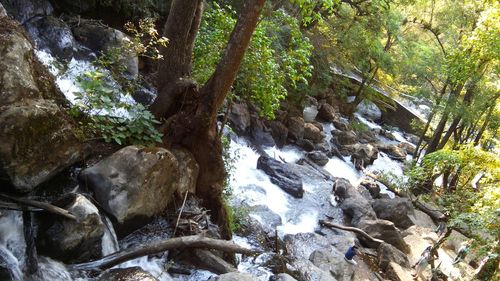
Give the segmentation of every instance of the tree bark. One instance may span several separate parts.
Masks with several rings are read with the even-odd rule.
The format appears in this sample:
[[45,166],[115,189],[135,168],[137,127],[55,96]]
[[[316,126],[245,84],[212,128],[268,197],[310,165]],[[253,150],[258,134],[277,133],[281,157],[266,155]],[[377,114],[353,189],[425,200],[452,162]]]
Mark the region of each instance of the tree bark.
[[325,220],[321,220],[319,221],[320,225],[343,230],[353,232],[365,239],[373,243],[377,246],[384,242],[384,241],[373,237],[368,234],[364,231],[358,228],[345,226],[335,224]]
[[240,253],[250,255],[258,254],[258,251],[241,247],[229,241],[220,240],[203,237],[197,235],[193,236],[188,236],[173,238],[152,243],[148,245],[142,245],[135,248],[123,250],[106,256],[98,260],[84,263],[69,265],[68,268],[72,270],[90,270],[97,269],[102,270],[107,269],[124,262],[140,257],[154,254],[174,249],[197,248],[206,248],[218,250],[231,253]]
[[[76,217],[68,211],[66,210],[51,204],[44,202],[37,201],[29,199],[16,197],[3,194],[0,193],[0,197],[4,198],[11,201],[15,202],[20,205],[38,208],[54,214],[60,215],[68,219],[72,220],[76,220]],[[24,210],[28,211],[26,210],[32,210],[32,208],[29,208]]]

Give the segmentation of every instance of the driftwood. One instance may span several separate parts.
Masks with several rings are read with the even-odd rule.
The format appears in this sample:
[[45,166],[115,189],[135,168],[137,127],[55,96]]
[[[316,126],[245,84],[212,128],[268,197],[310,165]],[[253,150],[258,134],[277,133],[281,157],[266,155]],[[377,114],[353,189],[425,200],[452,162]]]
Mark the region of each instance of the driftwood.
[[192,236],[186,236],[168,239],[152,243],[148,245],[142,245],[138,247],[123,250],[106,256],[98,260],[79,264],[68,265],[69,270],[104,270],[124,262],[140,257],[154,254],[174,249],[185,248],[206,248],[218,250],[230,253],[240,253],[250,255],[261,253],[259,251],[245,248],[237,245],[230,241],[207,238],[197,235]]
[[1,197],[14,202],[21,205],[24,205],[37,208],[42,209],[51,213],[63,216],[67,218],[72,220],[76,220],[76,217],[68,211],[66,210],[51,204],[44,202],[37,201],[29,199],[11,196],[4,194],[0,194],[0,198]]
[[367,240],[373,243],[377,246],[384,242],[384,241],[373,237],[368,234],[364,231],[358,228],[345,226],[335,224],[325,220],[321,220],[319,221],[320,225],[332,228],[340,229],[343,230],[353,232]]
[[212,253],[211,251],[202,249],[195,249],[193,254],[198,258],[203,265],[203,268],[208,267],[209,270],[218,274],[222,274],[232,272],[236,272],[237,270],[235,267],[220,257]]

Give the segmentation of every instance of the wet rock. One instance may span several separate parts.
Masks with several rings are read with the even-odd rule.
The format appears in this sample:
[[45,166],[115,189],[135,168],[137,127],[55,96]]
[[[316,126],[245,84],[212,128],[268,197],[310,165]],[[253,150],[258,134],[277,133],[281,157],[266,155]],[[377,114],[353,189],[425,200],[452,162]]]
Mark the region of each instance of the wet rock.
[[303,139],[304,135],[304,127],[305,123],[303,119],[300,117],[290,117],[286,120],[286,124],[288,129],[288,136],[291,140],[296,141]]
[[372,145],[370,144],[355,144],[353,147],[353,153],[351,159],[351,160],[354,164],[356,168],[356,169],[361,170],[368,166],[373,164],[373,163],[378,157],[378,149]]
[[132,96],[135,101],[147,107],[152,104],[157,95],[156,89],[152,87],[148,86],[143,86],[138,89],[132,93]]
[[375,219],[376,217],[375,213],[369,201],[353,186],[352,186],[348,180],[342,178],[338,178],[334,183],[333,188],[333,192],[336,197],[340,199],[340,207],[346,216],[348,216],[351,220],[351,224],[355,226],[362,220],[368,219],[369,220]]
[[407,228],[415,224],[416,219],[414,211],[413,205],[410,199],[406,198],[400,198],[399,197],[392,199],[378,199],[373,201],[372,206],[376,213],[378,218],[391,221],[398,227]]
[[315,146],[313,142],[309,140],[305,139],[302,139],[296,142],[296,144],[304,150],[308,152],[310,152],[314,150],[315,148]]
[[77,45],[73,36],[71,29],[68,24],[59,18],[52,16],[47,16],[30,22],[26,24],[27,31],[30,33],[36,44],[38,49],[45,50],[62,60],[70,60],[73,56],[75,51],[77,51]]
[[184,149],[172,149],[171,152],[176,158],[178,163],[179,171],[183,171],[179,175],[178,184],[176,190],[176,195],[180,198],[184,198],[186,191],[192,194],[196,193],[196,185],[199,172],[199,166],[196,160],[192,154],[188,150]]
[[328,141],[324,140],[323,141],[319,143],[314,145],[315,150],[317,150],[325,153],[330,156],[332,155],[331,152],[332,147],[330,143]]
[[36,17],[41,17],[46,16],[52,14],[53,10],[54,10],[51,4],[46,0],[1,0],[1,5],[2,3],[8,15],[9,15],[22,24]]
[[155,281],[159,280],[148,272],[137,266],[138,267],[121,268],[111,269],[105,272],[99,277],[98,281],[134,281],[138,280],[145,281]]
[[266,155],[259,156],[257,163],[257,168],[263,170],[266,174],[270,176],[271,182],[275,184],[288,193],[293,196],[297,198],[302,198],[304,192],[303,187],[302,180],[298,174],[297,174],[288,166],[289,164],[280,162]]
[[382,117],[382,113],[380,109],[372,102],[365,100],[358,105],[356,109],[356,112],[369,119],[374,121],[378,120]]
[[405,269],[398,264],[394,262],[390,262],[386,270],[386,276],[390,279],[388,280],[401,281],[411,281],[415,280],[412,276],[410,270],[406,269]]
[[257,117],[253,117],[255,118],[252,118],[252,123],[250,129],[250,134],[255,144],[259,145],[268,146],[274,146],[275,144],[274,140],[271,134],[264,125],[262,121]]
[[273,136],[275,142],[278,147],[282,147],[287,143],[288,135],[288,129],[282,122],[278,121],[271,121],[269,125],[271,131],[271,135]]
[[321,102],[318,109],[318,117],[323,120],[329,122],[333,122],[333,121],[336,117],[336,112],[334,108],[329,104],[325,102]]
[[405,136],[408,140],[411,143],[415,145],[418,143],[419,139],[419,137],[413,134],[407,133],[406,132]]
[[283,240],[286,251],[289,255],[295,258],[300,259],[309,259],[312,253],[317,250],[334,251],[345,251],[353,242],[352,237],[340,235],[330,235],[326,237],[315,233],[299,233],[297,234],[291,234],[285,235]]
[[311,140],[312,142],[317,143],[321,142],[324,138],[325,136],[324,134],[318,127],[311,123],[305,123],[304,128],[304,138],[307,139]]
[[21,271],[20,265],[18,260],[7,248],[0,244],[0,280],[11,281],[18,281],[22,280],[23,273]]
[[367,144],[375,143],[377,140],[376,134],[374,131],[370,130],[365,130],[367,131],[359,131],[357,132],[358,140],[360,143]]
[[345,131],[335,130],[331,132],[333,136],[332,141],[332,142],[335,141],[338,142],[333,144],[344,145],[351,145],[357,143],[357,135],[352,131]]
[[120,62],[126,69],[124,77],[136,78],[139,72],[138,67],[138,58],[136,54],[128,51],[125,47],[125,40],[127,40],[127,36],[122,32],[104,25],[96,21],[79,19],[77,24],[72,27],[72,31],[75,38],[79,43],[96,53],[101,54],[106,51],[110,50],[114,48],[119,48],[121,51]]
[[406,155],[407,155],[406,151],[396,145],[391,144],[385,145],[384,144],[378,146],[378,149],[388,154],[388,156],[392,159],[400,161],[404,161],[406,159]]
[[375,238],[380,239],[394,246],[405,253],[408,253],[410,249],[404,240],[402,235],[392,222],[385,220],[378,219],[376,220],[363,220],[358,223],[357,227],[365,231],[371,236]]
[[14,22],[5,17],[0,19],[0,25],[8,26],[0,32],[0,91],[2,95],[0,102],[0,157],[1,161],[0,170],[3,186],[12,186],[17,192],[28,192],[38,185],[74,163],[80,158],[82,147],[75,134],[70,119],[62,108],[64,97],[56,88],[52,77],[44,67],[35,59],[30,41],[25,36],[25,32]]
[[413,155],[415,153],[416,147],[415,145],[406,142],[402,142],[398,144],[398,147],[402,149],[408,154]]
[[296,281],[298,280],[294,278],[288,274],[284,273],[279,273],[281,274],[277,274],[270,277],[269,281]]
[[166,149],[160,148],[145,148],[138,146],[129,146],[120,150],[91,167],[84,170],[80,175],[81,186],[90,188],[95,194],[95,198],[108,213],[114,216],[120,226],[134,228],[147,224],[147,219],[162,212],[170,201],[173,193],[178,186],[179,170],[176,157]]
[[306,155],[306,157],[310,159],[315,163],[320,166],[323,166],[327,164],[329,160],[328,156],[324,153],[319,151],[311,151],[313,152],[308,152]]
[[70,274],[67,270],[64,264],[46,257],[40,256],[38,259],[38,269],[36,273],[30,276],[30,281],[33,280],[64,280],[71,281],[73,280]]
[[375,199],[380,198],[380,193],[381,189],[379,185],[374,181],[370,179],[366,179],[366,178],[361,181],[360,186],[366,188],[364,189],[368,190],[372,198]]
[[291,262],[290,266],[287,268],[288,272],[298,280],[305,281],[337,281],[329,272],[322,270],[313,264],[311,261],[303,259],[298,259]]
[[259,281],[259,279],[247,273],[234,272],[230,272],[230,273],[223,274],[218,276],[218,277],[208,279],[211,281]]
[[321,250],[317,250],[312,253],[309,259],[313,264],[322,270],[331,274],[336,280],[341,281],[345,281],[352,280],[354,273],[355,267],[348,263],[344,259],[344,254],[338,250],[334,249],[333,251]]
[[250,127],[251,123],[251,118],[249,109],[246,103],[233,103],[230,114],[229,115],[229,120],[232,125],[232,126],[237,132],[242,133],[244,132]]
[[41,215],[37,242],[40,253],[65,262],[84,262],[102,257],[102,240],[105,230],[105,226],[100,216],[97,208],[83,195],[78,194],[71,195],[53,204],[59,206],[76,216],[77,220],[75,221],[51,215]]
[[335,128],[341,131],[348,131],[350,128],[348,122],[344,120],[337,116],[332,122]]
[[390,262],[394,262],[404,267],[410,267],[410,263],[405,253],[402,252],[393,246],[387,243],[383,243],[381,244],[380,244],[377,251],[378,251],[378,263],[379,267],[383,270],[386,270]]

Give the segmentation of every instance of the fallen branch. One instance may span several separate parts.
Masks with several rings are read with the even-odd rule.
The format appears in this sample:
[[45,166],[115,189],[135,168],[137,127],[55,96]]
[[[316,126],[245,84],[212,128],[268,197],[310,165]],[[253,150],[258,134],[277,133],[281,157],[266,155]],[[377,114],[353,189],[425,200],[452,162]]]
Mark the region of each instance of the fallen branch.
[[69,270],[90,270],[94,269],[104,270],[124,262],[143,256],[155,254],[169,250],[183,248],[206,248],[218,250],[230,253],[240,253],[250,255],[254,255],[260,253],[259,251],[245,248],[237,245],[230,241],[207,238],[197,235],[192,236],[188,236],[173,238],[152,243],[148,245],[142,245],[138,247],[117,252],[106,256],[98,260],[79,264],[68,265]]
[[395,194],[400,197],[408,197],[407,194],[401,193],[398,189],[393,186],[393,184],[383,179],[377,175],[365,169],[361,170],[363,171],[365,175],[381,183],[387,187],[387,189]]
[[364,239],[369,241],[375,243],[377,247],[382,243],[385,241],[373,237],[368,234],[362,230],[358,228],[345,226],[335,224],[325,220],[321,220],[319,221],[320,225],[332,228],[340,229],[343,230],[353,232],[363,237]]
[[76,217],[68,211],[66,210],[51,204],[44,202],[37,201],[29,199],[11,196],[3,194],[0,194],[0,197],[7,199],[21,205],[24,205],[37,208],[42,209],[51,213],[63,216],[67,218],[72,220],[76,220]]

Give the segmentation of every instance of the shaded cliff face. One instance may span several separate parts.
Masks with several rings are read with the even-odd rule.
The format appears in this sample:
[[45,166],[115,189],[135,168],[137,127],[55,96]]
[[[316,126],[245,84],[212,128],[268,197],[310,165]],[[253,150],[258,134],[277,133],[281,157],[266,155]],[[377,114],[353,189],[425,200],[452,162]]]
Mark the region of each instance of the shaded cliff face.
[[56,89],[52,77],[34,56],[32,43],[22,28],[15,22],[3,16],[0,20],[0,91],[2,98],[0,102],[0,137],[1,181],[12,187],[18,192],[27,192],[78,160],[83,147],[75,135],[73,123],[64,111],[65,97]]

